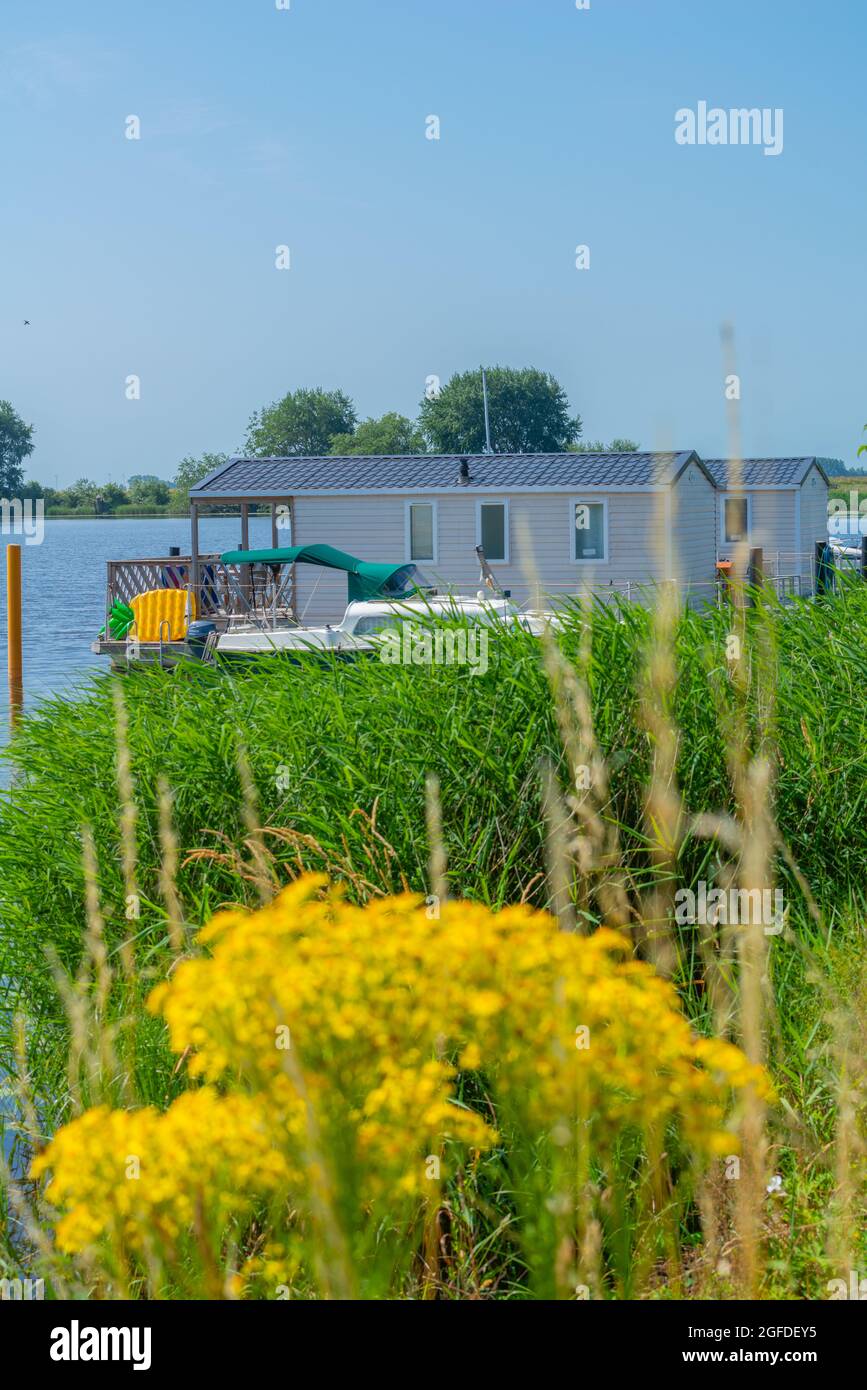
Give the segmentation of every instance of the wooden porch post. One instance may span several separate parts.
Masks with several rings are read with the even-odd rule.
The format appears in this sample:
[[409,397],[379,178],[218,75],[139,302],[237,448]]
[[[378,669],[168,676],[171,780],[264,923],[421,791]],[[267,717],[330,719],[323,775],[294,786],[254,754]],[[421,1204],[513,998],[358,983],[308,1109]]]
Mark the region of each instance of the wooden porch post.
[[824,558],[826,541],[816,541],[814,547],[814,591],[816,595],[823,594],[827,591],[828,585],[827,571]]
[[[249,550],[249,504],[245,501],[240,504],[241,526],[241,550]],[[252,567],[244,564],[241,568],[241,588],[250,602],[252,595]]]
[[199,589],[200,576],[199,553],[198,504],[191,501],[190,508],[191,538],[191,570],[190,579],[191,591],[195,598],[195,609],[198,616],[201,611],[201,605]]
[[[272,548],[278,548],[289,543],[296,544],[294,520],[293,499],[287,498],[281,503],[275,502],[271,504],[271,526]],[[293,617],[297,620],[297,570],[294,563],[291,567],[291,575],[289,587],[288,607]],[[290,522],[288,540],[286,534],[285,520],[283,528],[278,526],[277,509],[278,505],[288,509]]]

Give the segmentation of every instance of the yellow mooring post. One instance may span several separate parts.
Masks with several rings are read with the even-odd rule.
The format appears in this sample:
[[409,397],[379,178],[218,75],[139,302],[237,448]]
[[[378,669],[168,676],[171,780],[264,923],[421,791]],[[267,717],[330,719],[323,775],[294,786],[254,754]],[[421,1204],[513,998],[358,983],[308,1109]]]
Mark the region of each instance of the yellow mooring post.
[[10,720],[14,727],[21,712],[23,701],[22,646],[22,597],[21,574],[21,548],[19,544],[7,544],[6,551],[7,585],[8,674],[10,710]]

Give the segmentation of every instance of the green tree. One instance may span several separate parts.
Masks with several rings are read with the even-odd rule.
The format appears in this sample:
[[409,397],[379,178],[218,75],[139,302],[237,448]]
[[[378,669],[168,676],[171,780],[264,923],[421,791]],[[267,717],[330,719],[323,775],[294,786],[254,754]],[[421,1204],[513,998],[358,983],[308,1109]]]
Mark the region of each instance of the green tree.
[[136,477],[130,481],[128,488],[129,502],[136,506],[143,507],[163,506],[169,502],[169,485],[158,479]]
[[410,419],[396,412],[388,412],[378,419],[369,418],[361,422],[353,434],[338,434],[332,437],[330,453],[337,455],[392,455],[419,454],[425,451],[425,441],[417,427]]
[[184,457],[178,465],[173,484],[176,489],[183,493],[188,493],[190,488],[211,472],[224,465],[228,460],[228,455],[224,453],[213,453],[205,452],[200,457],[188,456]]
[[578,442],[570,446],[570,451],[581,453],[622,453],[637,452],[639,447],[637,443],[627,438],[616,438],[606,445],[603,441]]
[[22,467],[24,461],[33,451],[33,426],[25,423],[9,401],[0,401],[0,495],[9,498],[19,494],[24,481]]
[[[533,368],[517,369],[497,367],[486,371],[492,448],[499,452],[554,452],[562,450],[578,439],[582,431],[580,416],[571,416],[566,393],[553,376]],[[485,447],[484,407],[481,370],[455,374],[437,396],[421,402],[420,425],[433,451],[447,453],[480,453]]]
[[99,484],[82,477],[67,489],[59,494],[61,505],[90,511],[95,510],[97,497],[100,491]]
[[30,479],[25,482],[19,495],[24,499],[38,500],[42,498],[47,514],[52,508],[66,505],[65,496],[58,490],[43,484],[36,480]]
[[126,490],[116,483],[108,482],[99,487],[99,497],[102,503],[101,510],[112,511],[118,506],[127,503],[129,499]]
[[320,388],[312,389],[300,388],[252,415],[245,446],[250,456],[321,455],[329,453],[333,435],[353,433],[358,421],[353,402],[341,391],[328,392]]

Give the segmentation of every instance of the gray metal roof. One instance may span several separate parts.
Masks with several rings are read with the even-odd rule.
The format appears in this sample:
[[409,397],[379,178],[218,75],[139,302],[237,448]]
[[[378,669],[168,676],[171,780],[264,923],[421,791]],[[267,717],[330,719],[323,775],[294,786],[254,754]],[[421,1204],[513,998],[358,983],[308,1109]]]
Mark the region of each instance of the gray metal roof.
[[[233,457],[190,489],[191,500],[262,498],[282,498],[303,493],[412,492],[555,490],[586,487],[642,489],[673,483],[691,460],[707,471],[693,450],[674,453],[575,453],[468,455],[330,456],[303,456],[257,459]],[[469,466],[469,482],[462,483],[458,473],[463,458]]]
[[[800,486],[812,466],[816,466],[826,483],[830,481],[824,469],[814,456],[795,458],[762,458],[746,459],[741,462],[739,486],[749,489],[760,489],[764,487],[793,487]],[[733,461],[726,459],[704,459],[704,463],[718,488],[727,489],[733,469]]]

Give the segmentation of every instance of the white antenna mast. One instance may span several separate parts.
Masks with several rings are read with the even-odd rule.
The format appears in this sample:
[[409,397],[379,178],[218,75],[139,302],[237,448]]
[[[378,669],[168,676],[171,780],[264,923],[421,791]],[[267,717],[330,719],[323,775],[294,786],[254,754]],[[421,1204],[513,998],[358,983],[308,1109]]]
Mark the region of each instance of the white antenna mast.
[[485,429],[486,443],[485,452],[489,454],[493,452],[491,444],[490,433],[488,399],[486,375],[484,367],[481,370],[483,392]]

